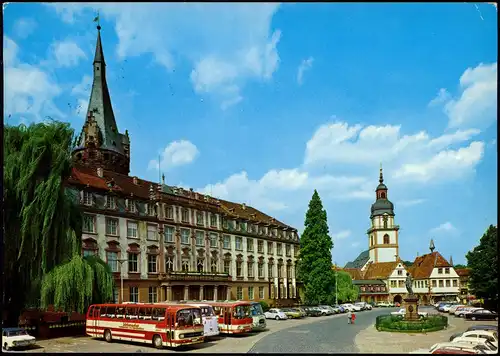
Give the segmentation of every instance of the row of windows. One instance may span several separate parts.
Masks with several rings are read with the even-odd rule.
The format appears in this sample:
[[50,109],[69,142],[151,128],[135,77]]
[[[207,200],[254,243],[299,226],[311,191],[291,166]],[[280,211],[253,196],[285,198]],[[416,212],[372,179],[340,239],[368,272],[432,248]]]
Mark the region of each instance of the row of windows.
[[[196,211],[194,221],[190,217],[190,209],[180,207],[180,219],[175,219],[174,207],[166,204],[161,204],[162,210],[158,204],[150,203],[141,204],[131,199],[125,199],[125,205],[128,212],[135,213],[139,211],[138,207],[144,207],[144,212],[150,216],[161,216],[168,220],[176,220],[185,223],[195,223],[200,226],[205,226],[205,221],[212,227],[216,228],[219,219],[217,214],[199,211]],[[222,224],[225,229],[252,233],[261,235],[265,235],[289,239],[289,240],[298,241],[298,237],[295,232],[278,230],[277,228],[270,228],[236,220],[230,220],[224,219]],[[88,206],[92,206],[95,204],[94,193],[83,191],[81,193],[81,203]],[[105,208],[111,210],[117,210],[117,196],[105,195]]]
[[[433,279],[431,283],[432,287],[449,287],[453,286],[454,287],[458,287],[458,280],[456,279],[452,280],[446,279],[448,280],[438,280],[438,281]],[[418,288],[428,288],[428,282],[429,281],[426,280],[422,281],[414,281],[413,283],[413,287]],[[396,281],[392,280],[391,281],[391,287],[395,288],[396,287],[404,287],[405,283],[403,280]]]
[[[129,273],[140,273],[139,253],[129,252],[126,259]],[[106,251],[106,260],[113,272],[120,272],[120,265],[118,253],[113,251]],[[147,254],[147,273],[159,273],[158,265],[159,259],[157,255]],[[277,268],[278,278],[283,278],[286,269],[286,276],[289,280],[293,278],[291,265],[286,265],[278,263]],[[165,262],[165,273],[176,271],[173,257],[166,257]],[[208,272],[203,259],[196,259],[196,272]],[[255,277],[255,262],[247,262],[247,276],[251,278]],[[192,270],[190,261],[184,258],[181,263],[181,272],[188,272]],[[236,277],[243,277],[243,261],[236,261]],[[257,274],[258,278],[264,278],[264,263],[257,262]],[[231,274],[231,266],[232,261],[225,260],[223,263],[223,273]],[[213,259],[210,261],[210,273],[218,273],[218,261]],[[268,264],[268,278],[274,278],[274,264]],[[97,251],[91,250],[84,250],[84,256],[89,255],[95,255]]]
[[[390,236],[387,234],[386,233],[383,237],[383,244],[390,244]],[[370,246],[373,246],[375,244],[374,237],[372,234],[370,237]]]
[[[106,235],[115,236],[119,236],[119,219],[106,217],[105,224],[105,231]],[[83,233],[96,233],[97,229],[96,224],[96,219],[95,215],[84,214],[83,219]],[[127,238],[139,238],[138,222],[127,220]],[[164,242],[169,243],[175,242],[175,227],[164,226]],[[158,241],[158,232],[157,225],[147,224],[147,239],[153,241]],[[180,228],[180,240],[181,244],[190,245],[190,238],[191,234],[190,229],[186,229]],[[205,235],[204,231],[195,231],[195,244],[198,246],[205,246]],[[234,239],[235,250],[243,251],[243,237],[236,236]],[[210,247],[217,248],[217,239],[218,235],[215,233],[210,233],[209,238]],[[231,249],[231,235],[224,235],[223,240],[223,249]],[[246,238],[247,252],[254,252],[254,239],[250,238]],[[264,253],[264,240],[257,240],[257,253]],[[283,243],[276,243],[276,251],[277,255],[283,255]],[[291,256],[291,244],[285,244],[285,252],[286,256]],[[267,245],[269,254],[272,254],[274,242],[268,240]],[[297,246],[294,250],[295,257],[298,257],[298,249]]]
[[[448,267],[444,268],[445,275],[446,274],[450,274],[450,269],[451,268]],[[438,268],[438,274],[443,274],[443,268]]]
[[[243,287],[237,287],[236,290],[236,299],[239,300],[243,300]],[[250,300],[254,300],[255,298],[254,287],[252,287],[254,286],[248,287],[248,299]],[[258,287],[258,298],[260,299],[264,299],[265,297],[265,291],[264,287],[260,286],[262,287]]]

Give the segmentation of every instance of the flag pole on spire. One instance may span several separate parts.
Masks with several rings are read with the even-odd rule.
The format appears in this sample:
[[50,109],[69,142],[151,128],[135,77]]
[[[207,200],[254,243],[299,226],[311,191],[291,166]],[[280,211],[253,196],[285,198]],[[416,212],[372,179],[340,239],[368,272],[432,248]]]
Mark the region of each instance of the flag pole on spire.
[[100,25],[100,20],[99,11],[97,11],[97,15],[94,19],[93,22],[97,22],[97,27],[100,31],[101,26]]

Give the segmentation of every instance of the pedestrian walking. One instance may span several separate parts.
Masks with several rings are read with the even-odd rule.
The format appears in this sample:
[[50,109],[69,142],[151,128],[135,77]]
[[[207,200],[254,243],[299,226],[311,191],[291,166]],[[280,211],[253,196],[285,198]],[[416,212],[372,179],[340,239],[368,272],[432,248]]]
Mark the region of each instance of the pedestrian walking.
[[351,319],[351,323],[354,324],[355,323],[356,315],[355,313],[352,313]]
[[351,324],[352,322],[352,316],[353,314],[351,310],[349,310],[347,315],[348,317],[348,324]]

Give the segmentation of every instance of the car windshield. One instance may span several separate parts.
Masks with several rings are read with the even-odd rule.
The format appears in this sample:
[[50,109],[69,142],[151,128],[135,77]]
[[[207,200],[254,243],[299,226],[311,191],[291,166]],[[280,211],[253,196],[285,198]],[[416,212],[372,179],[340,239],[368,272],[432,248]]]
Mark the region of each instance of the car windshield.
[[12,330],[8,332],[7,331],[7,336],[16,336],[27,335],[26,331],[23,329],[19,329],[17,330]]
[[252,316],[264,315],[263,310],[261,304],[252,304],[251,309]]
[[203,306],[202,308],[201,306],[202,316],[207,317],[214,316],[215,314],[213,308],[210,306]]
[[495,351],[497,351],[497,348],[493,343],[488,340],[486,340],[485,343],[486,346],[490,348],[490,350]]
[[240,305],[233,308],[233,317],[236,319],[242,319],[247,318],[251,316],[251,309],[250,305]]
[[178,311],[176,315],[177,325],[178,326],[192,326],[202,324],[200,309],[194,308],[189,308],[187,309],[183,309]]

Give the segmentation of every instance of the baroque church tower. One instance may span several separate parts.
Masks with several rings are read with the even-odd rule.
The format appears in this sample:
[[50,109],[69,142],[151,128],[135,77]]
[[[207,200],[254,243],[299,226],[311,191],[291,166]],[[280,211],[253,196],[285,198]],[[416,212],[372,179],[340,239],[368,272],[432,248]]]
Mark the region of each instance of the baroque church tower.
[[387,262],[394,262],[398,259],[399,253],[398,236],[399,226],[394,223],[394,204],[388,200],[387,187],[384,183],[382,168],[380,166],[380,171],[379,184],[376,190],[376,201],[372,204],[370,217],[371,221],[371,226],[368,230],[369,260],[374,263]]
[[110,170],[121,174],[128,175],[130,170],[130,143],[127,130],[124,134],[119,134],[112,107],[111,100],[106,80],[106,66],[102,47],[100,31],[101,27],[97,25],[97,39],[95,55],[93,63],[93,83],[85,122],[82,130],[77,140],[76,148],[73,150],[72,157],[75,164],[92,168],[101,168],[105,170]]

